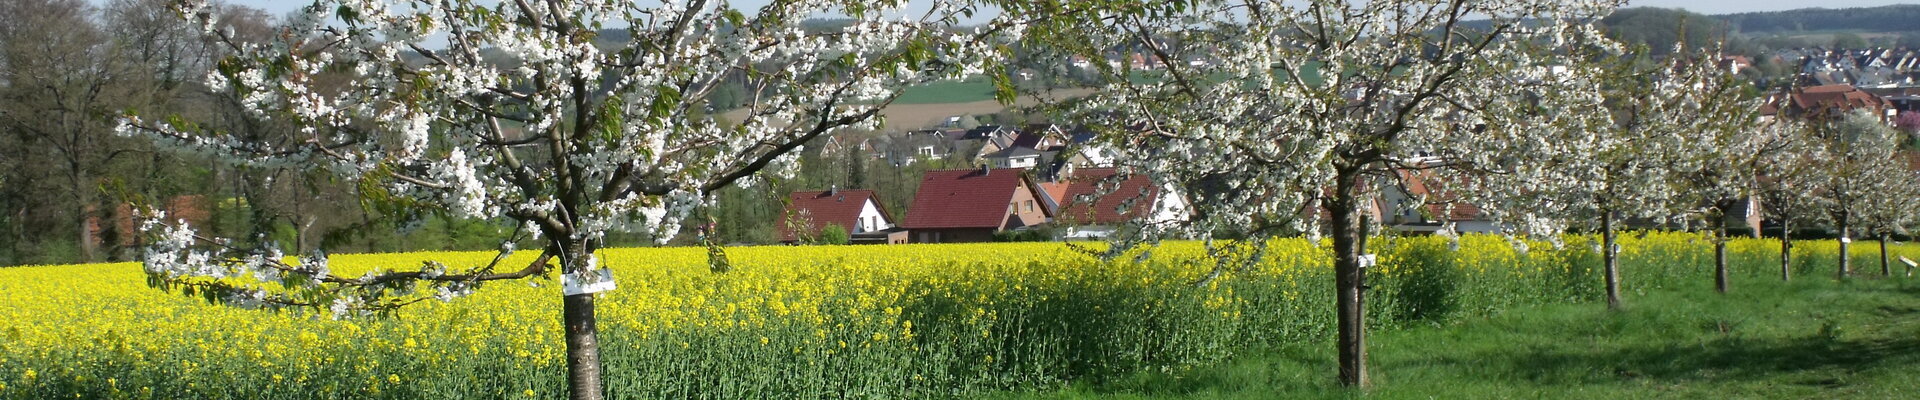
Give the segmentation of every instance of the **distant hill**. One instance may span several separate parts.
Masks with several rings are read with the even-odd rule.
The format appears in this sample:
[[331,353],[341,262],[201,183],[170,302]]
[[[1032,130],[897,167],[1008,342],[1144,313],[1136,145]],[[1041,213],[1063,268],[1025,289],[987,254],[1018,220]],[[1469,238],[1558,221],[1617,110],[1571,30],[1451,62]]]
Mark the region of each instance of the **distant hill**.
[[1738,54],[1761,55],[1775,49],[1810,47],[1920,46],[1920,5],[1897,5],[1869,8],[1831,9],[1814,8],[1783,11],[1712,15],[1704,15],[1677,9],[1639,7],[1622,9],[1600,21],[1610,35],[1623,42],[1646,45],[1654,54],[1669,52],[1680,39],[1697,46],[1725,43],[1725,50]]
[[1746,35],[1822,31],[1907,32],[1920,31],[1920,5],[1891,5],[1882,7],[1835,9],[1813,8],[1783,11],[1746,13],[1719,15],[1715,17],[1730,24],[1737,31]]

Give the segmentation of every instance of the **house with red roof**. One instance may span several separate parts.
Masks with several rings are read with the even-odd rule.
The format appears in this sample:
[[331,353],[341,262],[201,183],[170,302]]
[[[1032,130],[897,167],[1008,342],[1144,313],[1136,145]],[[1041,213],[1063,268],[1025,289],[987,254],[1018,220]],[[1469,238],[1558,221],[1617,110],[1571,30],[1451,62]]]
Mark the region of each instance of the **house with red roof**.
[[1188,209],[1184,199],[1172,190],[1154,185],[1149,177],[1142,175],[1129,175],[1121,178],[1116,168],[1079,168],[1055,182],[1043,183],[1041,187],[1059,207],[1054,222],[1070,227],[1066,238],[1099,238],[1111,235],[1117,226],[1131,222],[1174,221],[1184,219]]
[[1399,179],[1381,190],[1378,200],[1371,211],[1382,225],[1401,232],[1419,234],[1431,234],[1450,223],[1456,233],[1491,233],[1499,231],[1499,226],[1476,205],[1461,201],[1458,196],[1445,188],[1445,182],[1430,170],[1396,170]]
[[913,243],[990,242],[996,233],[1046,224],[1056,213],[1022,168],[990,169],[992,168],[929,171],[924,175],[901,227],[909,231]]
[[1877,95],[1846,84],[1827,85],[1799,88],[1789,93],[1773,95],[1761,108],[1761,113],[1766,116],[1783,116],[1788,118],[1816,120],[1841,117],[1856,110],[1863,110],[1891,123],[1896,111],[1889,101]]
[[898,244],[907,242],[906,232],[895,227],[895,220],[877,200],[873,190],[845,190],[831,189],[824,191],[804,191],[791,193],[787,199],[787,205],[776,222],[776,235],[781,242],[791,244],[806,242],[813,238],[819,238],[822,232],[830,226],[837,226],[849,233],[852,244]]

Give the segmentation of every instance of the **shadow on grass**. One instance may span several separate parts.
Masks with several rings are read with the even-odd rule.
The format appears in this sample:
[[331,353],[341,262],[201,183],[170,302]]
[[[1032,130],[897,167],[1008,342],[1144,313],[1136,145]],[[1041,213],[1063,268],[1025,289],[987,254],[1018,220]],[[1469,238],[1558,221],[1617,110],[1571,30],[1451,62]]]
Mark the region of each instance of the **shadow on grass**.
[[[1757,381],[1809,371],[1859,371],[1893,363],[1913,363],[1916,350],[1920,350],[1920,338],[1880,339],[1865,341],[1838,340],[1818,334],[1794,339],[1757,339],[1734,337],[1698,343],[1678,344],[1671,343],[1639,347],[1593,349],[1537,349],[1519,354],[1497,353],[1484,358],[1484,363],[1510,365],[1512,375],[1545,385],[1614,383],[1619,381],[1643,379],[1670,382],[1701,380],[1727,381],[1732,380]],[[1845,384],[1836,379],[1799,383],[1826,386]],[[1569,375],[1569,371],[1589,371]]]
[[1480,365],[1481,372],[1471,379],[1504,379],[1517,386],[1612,385],[1626,383],[1739,385],[1776,383],[1833,388],[1850,384],[1847,379],[1860,372],[1920,365],[1920,307],[1915,301],[1920,289],[1850,282],[1816,289],[1794,288],[1795,293],[1725,297],[1673,296],[1625,313],[1604,313],[1556,322],[1577,325],[1508,334],[1512,346],[1477,345],[1463,356],[1437,356]]
[[[1366,397],[1560,397],[1579,387],[1576,397],[1684,397],[1689,394],[1773,397],[1853,396],[1911,389],[1911,377],[1920,363],[1920,289],[1900,282],[1834,282],[1754,285],[1729,296],[1706,292],[1666,292],[1638,298],[1626,312],[1608,312],[1593,304],[1569,304],[1531,307],[1497,317],[1450,326],[1378,332],[1371,347],[1375,386]],[[1184,371],[1150,372],[1082,384],[1052,397],[1344,398],[1362,395],[1334,383],[1331,347],[1325,343],[1299,343],[1251,352],[1225,364]]]

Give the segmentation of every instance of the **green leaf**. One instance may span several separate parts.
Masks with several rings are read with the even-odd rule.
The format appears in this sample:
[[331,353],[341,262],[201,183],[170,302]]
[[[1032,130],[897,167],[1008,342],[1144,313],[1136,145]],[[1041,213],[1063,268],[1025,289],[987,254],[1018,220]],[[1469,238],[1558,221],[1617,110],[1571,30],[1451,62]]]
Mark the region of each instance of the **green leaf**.
[[357,23],[358,15],[352,8],[342,5],[336,9],[336,13],[342,21],[350,25]]
[[672,111],[682,100],[682,94],[676,87],[663,84],[656,86],[656,95],[651,104],[651,109],[648,118],[649,123],[656,125],[663,125],[666,119]]
[[731,25],[731,26],[736,28],[745,25],[746,18],[744,14],[737,10],[729,8],[723,11],[721,15],[723,19]]
[[1003,69],[999,69],[990,75],[995,88],[995,99],[1004,105],[1010,105],[1014,103],[1018,96],[1017,91],[1009,75]]

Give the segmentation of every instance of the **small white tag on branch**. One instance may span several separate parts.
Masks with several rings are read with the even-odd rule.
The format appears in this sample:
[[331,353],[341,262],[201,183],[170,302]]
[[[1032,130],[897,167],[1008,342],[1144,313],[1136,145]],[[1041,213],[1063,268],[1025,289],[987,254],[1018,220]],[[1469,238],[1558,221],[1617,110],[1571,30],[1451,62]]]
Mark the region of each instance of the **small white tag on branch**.
[[579,274],[562,274],[563,291],[565,295],[591,294],[617,289],[611,270],[607,268],[600,268],[582,278]]
[[1365,254],[1358,257],[1359,268],[1368,268],[1377,265],[1377,254]]

